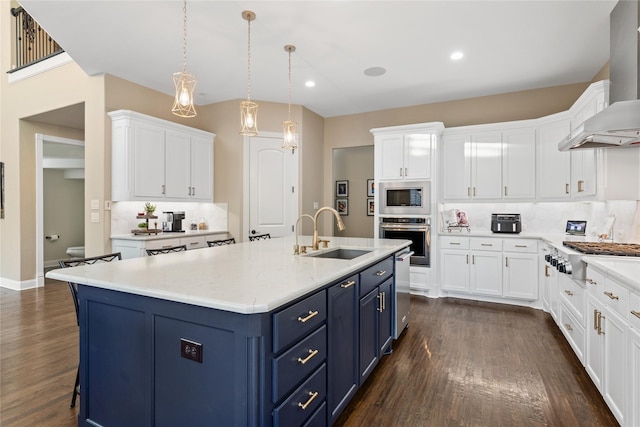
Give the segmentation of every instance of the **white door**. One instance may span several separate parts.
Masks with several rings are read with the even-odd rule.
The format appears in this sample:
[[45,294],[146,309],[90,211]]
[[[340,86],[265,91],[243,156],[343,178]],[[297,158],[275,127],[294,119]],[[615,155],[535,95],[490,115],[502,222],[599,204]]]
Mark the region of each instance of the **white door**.
[[258,136],[249,138],[249,164],[248,175],[249,185],[248,228],[245,227],[249,234],[260,234],[269,233],[272,238],[293,235],[293,229],[297,214],[297,170],[298,158],[297,151],[292,154],[290,150],[282,150],[282,137],[266,137]]

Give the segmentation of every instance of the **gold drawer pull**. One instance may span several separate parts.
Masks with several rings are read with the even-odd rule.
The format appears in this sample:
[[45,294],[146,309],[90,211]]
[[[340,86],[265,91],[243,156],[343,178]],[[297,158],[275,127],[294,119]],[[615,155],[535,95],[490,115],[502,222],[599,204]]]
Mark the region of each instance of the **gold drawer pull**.
[[490,247],[494,245],[493,244],[485,243],[481,243],[481,246],[486,246]]
[[565,327],[568,331],[573,331],[572,325],[568,323],[567,324],[566,322]]
[[453,245],[459,245],[462,243],[456,242],[451,242],[448,244]]
[[597,285],[597,282],[587,277],[585,280],[590,284]]
[[340,285],[342,289],[343,288],[346,289],[352,286],[357,282],[354,281],[349,281]]
[[303,318],[300,315],[297,320],[303,324],[320,313],[317,311],[309,311],[308,313],[309,315]]
[[631,310],[631,314],[639,318],[640,318],[640,312],[633,310]]
[[386,274],[386,271],[385,270],[381,270],[377,272],[376,271],[376,276],[382,276]]
[[518,248],[526,248],[529,246],[527,245],[520,245],[516,244],[515,247]]
[[198,242],[191,242],[188,244],[193,245],[197,245],[200,243]]
[[619,300],[619,297],[615,295],[611,292],[604,291],[606,292],[603,293],[611,299],[618,300]]
[[312,350],[310,349],[308,350],[309,354],[307,357],[303,359],[299,357],[297,360],[299,363],[304,365],[305,364],[312,358],[317,354],[318,354],[319,350]]
[[564,291],[568,296],[572,296],[574,295],[573,292],[572,292],[569,290],[564,290]]
[[593,328],[594,330],[598,330],[598,323],[599,311],[596,309],[594,309],[594,324]]
[[318,395],[320,393],[316,392],[310,392],[312,391],[308,392],[309,396],[310,396],[306,403],[298,402],[298,407],[302,408],[302,410],[306,410],[306,409],[311,403]]

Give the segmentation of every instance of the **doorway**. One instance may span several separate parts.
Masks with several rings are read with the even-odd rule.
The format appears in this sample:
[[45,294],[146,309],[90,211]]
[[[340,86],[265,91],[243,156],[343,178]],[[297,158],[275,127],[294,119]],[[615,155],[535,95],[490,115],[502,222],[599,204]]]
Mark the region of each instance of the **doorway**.
[[293,229],[298,213],[298,151],[291,152],[287,149],[282,149],[282,134],[276,133],[265,133],[258,136],[244,138],[244,192],[243,239],[252,234],[260,234],[269,233],[272,237],[281,237],[293,235]]
[[67,258],[66,251],[68,247],[84,246],[84,141],[41,134],[36,134],[36,281],[38,287],[44,286],[44,275],[46,270],[57,266],[57,260]]

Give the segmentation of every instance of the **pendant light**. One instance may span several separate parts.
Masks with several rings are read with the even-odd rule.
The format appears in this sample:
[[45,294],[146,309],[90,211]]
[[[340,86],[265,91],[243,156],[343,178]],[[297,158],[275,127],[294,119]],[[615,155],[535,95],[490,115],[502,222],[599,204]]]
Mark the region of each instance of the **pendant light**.
[[285,149],[290,149],[293,153],[298,146],[297,141],[296,127],[297,123],[291,120],[291,54],[297,49],[292,45],[285,45],[284,49],[288,54],[288,120],[282,122],[284,138],[282,148]]
[[258,134],[257,125],[257,113],[258,105],[250,100],[251,80],[251,33],[250,24],[252,20],[255,20],[256,14],[251,11],[243,11],[242,16],[248,23],[248,50],[247,70],[248,75],[247,82],[247,100],[241,102],[241,129],[240,134],[244,136],[255,136]]
[[184,0],[183,11],[183,68],[182,72],[177,72],[173,74],[173,79],[176,91],[174,103],[172,109],[172,114],[182,117],[195,117],[197,114],[195,110],[193,94],[197,81],[194,75],[187,73],[187,0]]

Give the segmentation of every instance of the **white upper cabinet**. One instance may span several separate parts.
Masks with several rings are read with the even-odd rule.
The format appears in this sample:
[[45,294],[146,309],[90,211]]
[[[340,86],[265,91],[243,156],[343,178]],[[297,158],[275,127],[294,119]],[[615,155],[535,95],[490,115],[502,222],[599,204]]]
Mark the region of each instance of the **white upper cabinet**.
[[471,153],[472,198],[476,199],[494,199],[501,198],[502,178],[502,136],[500,132],[484,132],[472,135]]
[[108,113],[112,119],[112,201],[141,200],[161,200],[213,202],[213,146],[215,134],[196,129],[127,110],[119,110]]
[[503,132],[502,155],[502,168],[503,198],[508,199],[534,199],[536,196],[536,183],[534,178],[536,173],[535,153],[536,154],[536,128],[524,128],[521,129]]
[[370,132],[374,135],[375,153],[375,181],[404,180],[428,180],[433,179],[432,172],[432,155],[444,125],[439,122],[371,129]]
[[407,179],[414,180],[431,178],[431,143],[432,135],[428,134],[411,134],[409,135],[385,135],[380,137],[378,144],[380,148],[381,157],[380,180],[398,180]]
[[444,199],[458,200],[471,198],[471,134],[452,134],[447,135],[443,138],[442,153],[442,162],[441,166],[443,186],[443,193]]
[[538,167],[539,199],[566,199],[571,197],[571,154],[568,152],[562,152],[558,150],[558,143],[570,133],[570,120],[567,118],[560,118],[540,126],[538,132]]

